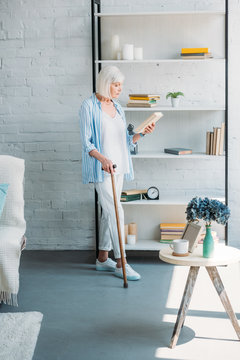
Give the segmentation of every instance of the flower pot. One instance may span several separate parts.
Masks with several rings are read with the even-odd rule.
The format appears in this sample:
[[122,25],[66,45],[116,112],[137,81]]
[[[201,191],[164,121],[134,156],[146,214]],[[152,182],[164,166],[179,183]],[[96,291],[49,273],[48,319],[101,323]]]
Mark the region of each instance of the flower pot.
[[214,242],[211,231],[211,227],[210,225],[206,225],[206,233],[205,237],[203,241],[203,257],[205,258],[209,258],[213,257],[214,253]]
[[179,106],[180,98],[174,98],[172,97],[171,99],[172,107],[178,107]]

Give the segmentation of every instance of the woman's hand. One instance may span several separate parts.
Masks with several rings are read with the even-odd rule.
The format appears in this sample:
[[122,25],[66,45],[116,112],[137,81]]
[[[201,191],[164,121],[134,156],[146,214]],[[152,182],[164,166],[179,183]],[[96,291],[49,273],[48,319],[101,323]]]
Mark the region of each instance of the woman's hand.
[[107,172],[111,174],[113,174],[115,171],[114,167],[113,169],[113,165],[112,161],[104,157],[105,158],[101,161],[102,165],[102,169]]
[[155,123],[151,123],[153,124],[149,125],[144,129],[143,134],[149,134],[153,132],[155,128]]

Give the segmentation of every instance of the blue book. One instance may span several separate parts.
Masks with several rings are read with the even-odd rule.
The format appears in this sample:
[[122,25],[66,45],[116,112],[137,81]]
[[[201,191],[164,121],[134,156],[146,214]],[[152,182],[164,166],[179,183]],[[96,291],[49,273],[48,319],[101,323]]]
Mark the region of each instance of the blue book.
[[165,148],[164,151],[166,153],[177,155],[193,154],[192,153],[192,149],[182,148]]

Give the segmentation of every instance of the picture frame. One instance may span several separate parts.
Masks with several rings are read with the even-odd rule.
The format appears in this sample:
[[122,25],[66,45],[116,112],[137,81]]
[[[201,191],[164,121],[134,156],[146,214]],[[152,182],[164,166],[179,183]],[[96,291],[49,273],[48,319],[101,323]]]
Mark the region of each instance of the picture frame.
[[185,228],[184,229],[182,237],[182,239],[188,240],[189,242],[189,246],[188,250],[191,254],[197,246],[199,237],[201,232],[201,226],[193,223],[188,222],[190,223],[187,223]]

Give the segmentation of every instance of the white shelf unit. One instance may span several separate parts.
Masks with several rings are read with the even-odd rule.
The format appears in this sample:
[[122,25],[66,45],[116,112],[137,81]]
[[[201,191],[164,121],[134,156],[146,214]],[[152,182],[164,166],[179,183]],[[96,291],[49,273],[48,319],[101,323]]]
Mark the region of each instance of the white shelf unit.
[[224,159],[224,155],[218,155],[220,156],[212,155],[207,155],[204,153],[196,153],[181,155],[177,155],[161,152],[139,152],[138,154],[134,155],[132,155],[132,159],[180,159],[189,159],[187,160],[196,159],[210,160],[217,161],[215,160],[221,161],[225,160]]
[[95,13],[93,14],[97,17],[119,17],[124,16],[122,17],[131,16],[160,16],[179,15],[225,15],[225,11],[208,11],[200,10],[198,11],[172,11],[152,12],[140,12],[112,13]]
[[125,106],[123,106],[124,111],[127,112],[151,111],[151,112],[164,111],[164,112],[169,111],[175,111],[173,112],[180,111],[225,111],[225,107],[214,106],[209,105],[207,106],[205,105],[201,106],[197,105],[193,106],[181,106],[180,104],[180,107],[161,106],[157,106],[150,108],[133,108]]
[[126,251],[127,250],[136,250],[141,251],[139,250],[146,251],[158,251],[164,248],[169,246],[169,244],[163,243],[158,242],[160,241],[149,239],[145,239],[143,240],[138,240],[135,245],[133,245],[125,244]]
[[105,65],[110,64],[146,64],[151,63],[149,64],[169,63],[210,63],[220,63],[218,62],[224,63],[226,59],[222,58],[218,58],[202,59],[189,59],[185,60],[185,59],[178,58],[176,59],[153,59],[133,60],[96,60],[95,63],[97,64],[101,64]]
[[[188,200],[187,202],[186,198],[179,198],[177,194],[176,195],[174,198],[173,196],[164,198],[164,197],[160,196],[162,197],[158,200],[138,200],[126,202],[121,202],[123,206],[150,206],[175,206],[173,205],[179,206],[183,206],[181,205],[187,206]],[[220,201],[225,202],[225,200],[223,197],[219,197],[217,198],[213,198]]]
[[[145,219],[149,214],[148,213],[154,214],[155,217],[151,224],[158,225],[162,222],[183,222],[180,217],[167,221],[176,210],[176,214],[184,211],[189,200],[189,197],[183,196],[182,198],[176,195],[175,197],[162,197],[157,201],[153,201],[145,200],[122,203],[125,213],[128,212],[126,222],[132,222],[133,218],[128,217],[129,214],[137,213],[141,210],[141,215],[137,214],[136,221],[139,226],[138,240],[135,246],[126,244],[126,250],[158,250],[169,245],[160,243],[156,229],[151,233],[142,230],[141,225],[143,226]],[[149,56],[149,59],[137,60],[112,60],[103,52],[103,58],[93,60],[96,67],[112,64],[122,67],[123,73],[130,67],[141,66],[141,68],[149,66],[154,67],[159,66],[177,66],[183,73],[189,66],[196,67],[203,67],[210,66],[218,71],[219,67],[226,67],[226,61],[225,54],[214,54],[214,58],[208,59],[182,59],[175,56],[158,56]],[[181,21],[195,17],[200,21],[199,18],[206,20],[204,16],[209,20],[212,15],[215,20],[217,16],[225,17],[225,11],[201,11],[166,11],[162,12],[102,13],[94,13],[95,18],[108,19],[123,18],[130,19],[152,17],[153,21],[157,17],[170,19],[170,16],[181,17]],[[128,123],[128,116],[132,116],[152,112],[161,111],[167,114],[183,114],[191,113],[195,114],[207,112],[216,114],[218,112],[223,117],[226,110],[225,104],[215,104],[215,101],[210,101],[203,104],[199,103],[195,105],[193,100],[193,104],[180,106],[181,107],[175,108],[165,105],[161,105],[150,108],[131,108],[123,106]],[[150,161],[160,160],[177,162],[177,167],[180,167],[179,163],[184,159],[190,160],[198,160],[202,162],[211,163],[223,164],[225,160],[225,154],[222,156],[217,156],[207,155],[203,152],[197,151],[190,155],[177,155],[167,154],[157,149],[156,151],[141,151],[136,155],[132,155],[132,159],[135,159],[134,166],[141,161]],[[225,201],[225,198],[221,196],[213,196],[221,201]],[[155,216],[156,209],[161,209],[159,217]],[[131,87],[132,92],[145,92]],[[165,210],[168,214],[163,220],[161,217]],[[220,238],[224,237],[224,231],[219,231]],[[150,178],[149,185],[155,185]],[[106,50],[106,42],[104,38],[103,43]],[[204,27],[208,26],[204,21]],[[119,33],[117,28],[115,33]],[[192,47],[183,45],[182,47]],[[128,188],[132,187],[128,183]],[[122,28],[126,29],[125,24]],[[143,218],[143,224],[140,223]],[[197,35],[201,36],[201,32]],[[154,93],[157,93],[154,88]],[[110,31],[112,30],[110,25]]]

